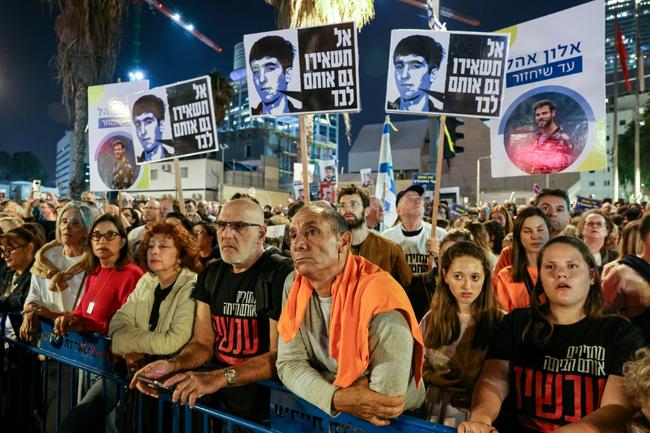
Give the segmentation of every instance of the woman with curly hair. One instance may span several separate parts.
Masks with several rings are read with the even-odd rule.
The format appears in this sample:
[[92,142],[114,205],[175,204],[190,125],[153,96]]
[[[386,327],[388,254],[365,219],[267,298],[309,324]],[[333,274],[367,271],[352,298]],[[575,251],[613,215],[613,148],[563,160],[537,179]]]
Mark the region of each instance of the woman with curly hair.
[[631,398],[635,408],[638,408],[638,412],[633,416],[628,426],[628,433],[643,433],[650,432],[650,348],[646,347],[636,351],[634,359],[626,363],[623,368],[624,379],[623,380],[623,385],[627,395]]
[[146,229],[142,248],[140,248],[140,262],[146,272],[142,277],[124,305],[114,315],[109,326],[109,335],[112,339],[112,352],[125,358],[130,371],[135,371],[137,366],[144,363],[147,356],[169,356],[181,349],[191,336],[194,321],[195,301],[189,297],[197,278],[196,272],[200,269],[199,252],[196,240],[182,225],[175,223],[157,222]]

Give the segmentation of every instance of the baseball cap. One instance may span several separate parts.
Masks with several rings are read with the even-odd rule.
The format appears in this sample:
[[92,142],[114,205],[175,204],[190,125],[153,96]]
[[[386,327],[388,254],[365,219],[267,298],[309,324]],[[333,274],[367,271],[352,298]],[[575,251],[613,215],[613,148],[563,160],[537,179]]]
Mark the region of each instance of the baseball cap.
[[396,200],[396,205],[399,204],[400,199],[409,191],[413,191],[417,193],[421,196],[423,195],[425,191],[423,187],[421,185],[417,184],[413,184],[404,190],[400,191],[397,195]]

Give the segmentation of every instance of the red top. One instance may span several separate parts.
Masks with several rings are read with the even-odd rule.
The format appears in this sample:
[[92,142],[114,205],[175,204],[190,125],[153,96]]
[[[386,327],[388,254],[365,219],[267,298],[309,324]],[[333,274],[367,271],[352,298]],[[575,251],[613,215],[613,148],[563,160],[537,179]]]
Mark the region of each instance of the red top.
[[97,332],[103,334],[107,334],[109,323],[115,313],[126,301],[131,292],[135,289],[137,282],[143,274],[142,270],[134,264],[128,264],[120,270],[113,268],[102,268],[98,266],[93,273],[89,274],[86,279],[85,291],[72,315],[81,319],[83,332]]

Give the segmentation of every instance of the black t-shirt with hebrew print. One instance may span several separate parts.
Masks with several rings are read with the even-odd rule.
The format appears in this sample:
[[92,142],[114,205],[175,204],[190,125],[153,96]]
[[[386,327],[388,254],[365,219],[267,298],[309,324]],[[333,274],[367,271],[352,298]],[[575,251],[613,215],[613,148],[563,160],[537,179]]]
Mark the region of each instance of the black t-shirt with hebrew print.
[[579,420],[599,407],[607,378],[610,374],[622,376],[622,367],[645,342],[639,328],[620,316],[607,316],[596,319],[586,318],[572,325],[556,325],[550,341],[544,345],[522,340],[523,332],[532,313],[530,308],[516,309],[505,317],[492,342],[486,359],[498,359],[510,361],[510,387],[509,400],[512,405],[511,412],[516,414],[516,432],[551,432],[563,425]]
[[219,364],[236,365],[252,357],[268,352],[269,348],[269,319],[279,320],[283,286],[286,276],[294,269],[290,259],[265,252],[251,268],[241,273],[233,273],[231,265],[219,260],[209,265],[199,274],[197,283],[192,293],[192,298],[210,305],[212,324],[215,335],[213,355],[213,362]]

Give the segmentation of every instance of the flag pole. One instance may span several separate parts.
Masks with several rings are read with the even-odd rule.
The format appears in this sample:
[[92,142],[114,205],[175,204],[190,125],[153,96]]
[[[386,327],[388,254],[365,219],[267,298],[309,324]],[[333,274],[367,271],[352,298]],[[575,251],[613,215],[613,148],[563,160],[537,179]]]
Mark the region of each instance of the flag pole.
[[640,200],[641,188],[640,159],[640,104],[639,93],[641,89],[643,77],[641,73],[641,66],[642,58],[640,44],[640,31],[639,6],[639,2],[637,2],[635,8],[635,41],[637,76],[637,85],[635,88],[635,110],[634,117],[635,121],[634,138],[634,200]]
[[305,115],[301,114],[299,117],[300,144],[302,171],[303,192],[304,198],[304,203],[309,204],[310,202],[309,168],[308,165],[307,151],[306,132]]

